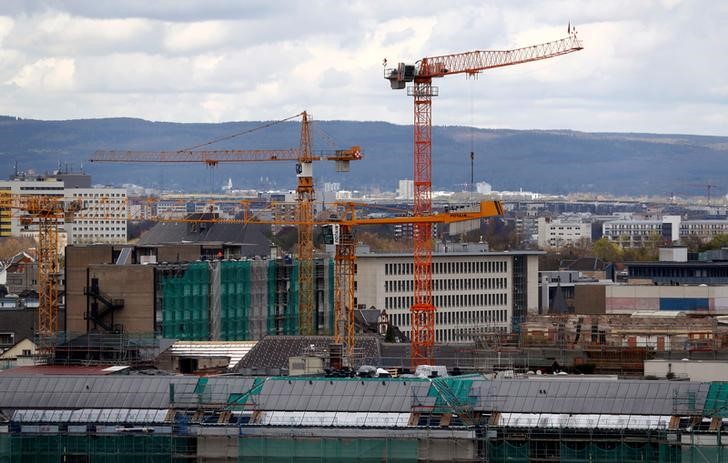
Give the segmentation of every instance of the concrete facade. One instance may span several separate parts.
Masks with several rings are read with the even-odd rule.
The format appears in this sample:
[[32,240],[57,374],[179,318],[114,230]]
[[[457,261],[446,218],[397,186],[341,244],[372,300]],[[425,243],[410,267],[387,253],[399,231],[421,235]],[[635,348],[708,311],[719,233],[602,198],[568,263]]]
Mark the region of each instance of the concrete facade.
[[547,217],[539,217],[537,221],[538,233],[538,245],[542,248],[557,248],[572,244],[591,241],[591,223],[583,222],[580,218],[576,219],[565,218],[555,219]]
[[677,378],[686,379],[697,382],[720,381],[728,381],[728,362],[717,360],[683,360],[679,359],[673,360],[654,359],[644,361],[644,372],[645,376],[654,376],[660,378],[667,377],[670,373]]
[[[62,235],[58,238],[64,242],[59,247],[59,253],[66,244],[127,243],[127,215],[126,190],[122,188],[106,188],[74,187],[78,185],[85,185],[91,181],[87,175],[60,175],[56,177],[44,176],[0,181],[0,190],[18,196],[44,195],[81,201],[84,208],[76,214],[73,220],[66,223],[61,219],[59,229]],[[37,236],[37,224],[22,224],[20,220],[21,213],[10,214],[0,210],[0,236]],[[69,185],[64,184],[64,178],[70,181]]]
[[[436,315],[436,342],[467,342],[466,333],[480,331],[511,332],[528,313],[538,313],[538,252],[518,252],[445,252],[433,254],[433,303],[438,309]],[[356,296],[358,305],[373,306],[379,309],[385,309],[392,323],[400,328],[407,337],[411,335],[410,307],[413,299],[413,266],[411,254],[385,254],[363,253],[357,255]]]
[[69,244],[91,244],[100,243],[123,244],[127,242],[127,213],[126,190],[122,188],[66,188],[65,195],[68,199],[83,201],[83,209],[76,214],[74,221],[66,224],[66,228]]

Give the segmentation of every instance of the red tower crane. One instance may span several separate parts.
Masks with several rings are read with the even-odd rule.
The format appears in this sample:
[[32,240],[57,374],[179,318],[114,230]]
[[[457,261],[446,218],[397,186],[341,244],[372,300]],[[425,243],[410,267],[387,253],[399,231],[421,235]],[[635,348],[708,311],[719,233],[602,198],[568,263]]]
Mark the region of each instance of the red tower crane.
[[[404,89],[409,81],[414,83],[408,88],[406,93],[414,98],[414,216],[424,216],[432,214],[431,186],[432,182],[432,98],[438,95],[438,87],[432,85],[432,79],[457,74],[475,75],[484,70],[551,58],[581,50],[583,45],[576,35],[576,31],[569,27],[568,37],[555,41],[512,50],[475,51],[432,57],[423,58],[414,64],[399,63],[397,69],[385,69],[385,78],[389,80],[392,89]],[[432,363],[435,334],[435,308],[432,295],[432,223],[414,223],[413,238],[414,278],[414,297],[411,309],[412,329],[412,367]]]

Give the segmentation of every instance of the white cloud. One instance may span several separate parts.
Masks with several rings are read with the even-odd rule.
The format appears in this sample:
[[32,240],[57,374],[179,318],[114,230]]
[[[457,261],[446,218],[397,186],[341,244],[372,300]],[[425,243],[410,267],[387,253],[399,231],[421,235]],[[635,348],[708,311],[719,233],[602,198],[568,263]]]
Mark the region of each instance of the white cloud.
[[232,36],[233,31],[229,23],[221,21],[207,21],[203,22],[199,22],[176,24],[171,24],[165,27],[164,45],[166,49],[175,52],[194,52],[200,50],[207,50],[224,47]]
[[586,48],[568,56],[489,71],[470,83],[460,75],[436,80],[442,94],[433,102],[434,123],[523,128],[566,128],[603,131],[621,130],[725,134],[727,60],[722,60],[722,45],[728,41],[728,7],[721,2],[691,2],[675,0],[570,0],[505,2],[466,0],[450,3],[421,0],[416,7],[384,1],[245,2],[176,0],[108,2],[89,0],[61,2],[5,0],[0,7],[0,114],[56,119],[113,115],[177,121],[215,121],[253,119],[276,119],[308,108],[318,119],[384,120],[411,124],[413,103],[404,91],[392,91],[382,75],[382,60],[412,62],[422,57],[469,50],[511,48],[557,39],[565,35],[567,22],[577,26]]
[[74,85],[75,64],[73,59],[49,58],[44,58],[24,67],[12,78],[5,82],[8,84],[13,84],[19,87],[41,93],[47,91],[53,92],[62,91],[68,91],[73,89]]

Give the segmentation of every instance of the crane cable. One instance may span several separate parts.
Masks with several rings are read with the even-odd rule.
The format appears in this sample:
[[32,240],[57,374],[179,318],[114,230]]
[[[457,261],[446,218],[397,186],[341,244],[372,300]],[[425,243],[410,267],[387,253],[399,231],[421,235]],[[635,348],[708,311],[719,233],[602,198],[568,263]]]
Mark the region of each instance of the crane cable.
[[470,141],[470,180],[465,182],[469,184],[468,201],[473,203],[473,194],[475,189],[474,184],[474,171],[473,173],[474,165],[474,117],[474,105],[473,88],[475,79],[471,79],[469,89],[470,105],[470,131],[469,135]]
[[223,137],[219,138],[194,146],[178,150],[178,152],[189,151],[197,149],[202,147],[211,145],[219,142],[228,140],[247,134],[263,129],[268,128],[281,123],[291,120],[298,117],[304,113],[298,113],[298,114],[276,121],[272,121],[250,129]]

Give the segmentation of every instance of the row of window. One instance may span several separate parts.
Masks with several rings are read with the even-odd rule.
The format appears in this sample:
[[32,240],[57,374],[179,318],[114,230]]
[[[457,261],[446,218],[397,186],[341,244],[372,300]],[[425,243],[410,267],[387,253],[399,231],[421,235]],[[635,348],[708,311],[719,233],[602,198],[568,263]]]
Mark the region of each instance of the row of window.
[[79,226],[81,227],[76,227],[73,229],[77,232],[90,231],[114,231],[125,232],[127,227],[87,227]]
[[119,197],[120,198],[126,197],[126,193],[74,193],[73,197],[94,198]]
[[[496,323],[508,323],[507,312],[505,309],[491,309],[489,310],[478,310],[451,312],[439,311],[435,313],[436,318],[434,322],[438,325],[448,324],[451,325],[462,325],[481,324],[490,325]],[[390,313],[389,318],[394,325],[400,327],[407,327],[411,326],[411,313]]]
[[117,224],[121,225],[126,224],[126,220],[78,220],[73,222],[76,224],[85,225],[92,225],[101,223],[104,224]]
[[[433,279],[433,291],[472,290],[503,289],[507,287],[507,278],[502,277],[500,278],[475,278],[453,279]],[[389,280],[385,281],[385,292],[413,292],[414,282],[411,280]]]
[[74,239],[82,241],[97,239],[102,238],[112,238],[119,239],[121,238],[126,239],[126,235],[121,235],[117,233],[115,234],[107,234],[109,233],[104,234],[98,233],[100,234],[77,234]]
[[[496,293],[492,294],[486,293],[480,293],[478,294],[461,294],[439,295],[433,296],[433,303],[435,307],[448,308],[476,307],[493,306],[502,306],[507,304],[507,293]],[[414,300],[412,296],[398,296],[396,297],[385,297],[385,309],[409,309],[412,305]]]
[[[432,267],[433,273],[437,274],[450,273],[448,274],[459,273],[482,273],[507,272],[507,261],[460,261],[458,262],[433,262]],[[385,265],[385,275],[409,275],[413,274],[414,263],[391,263]]]

